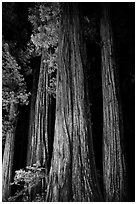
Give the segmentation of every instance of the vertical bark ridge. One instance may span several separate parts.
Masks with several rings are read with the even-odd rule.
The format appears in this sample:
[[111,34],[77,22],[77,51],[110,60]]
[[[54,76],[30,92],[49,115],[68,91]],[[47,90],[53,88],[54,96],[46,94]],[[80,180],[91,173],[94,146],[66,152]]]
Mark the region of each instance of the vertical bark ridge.
[[103,5],[103,12],[101,20],[101,26],[100,31],[102,43],[101,56],[102,54],[102,78],[103,100],[103,157],[103,168],[104,186],[106,201],[123,201],[125,192],[126,178],[124,154],[121,143],[122,133],[121,121],[120,100],[118,91],[117,76],[117,70],[114,51],[113,36],[112,30],[109,17],[108,8]]

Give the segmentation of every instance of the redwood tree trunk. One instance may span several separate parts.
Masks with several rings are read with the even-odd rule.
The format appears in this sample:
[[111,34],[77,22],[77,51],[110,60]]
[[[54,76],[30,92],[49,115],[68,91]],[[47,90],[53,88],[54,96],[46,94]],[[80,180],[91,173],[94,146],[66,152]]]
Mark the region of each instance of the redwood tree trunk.
[[90,112],[87,100],[85,80],[85,64],[84,60],[86,56],[83,56],[84,48],[81,33],[82,29],[80,23],[78,8],[76,3],[63,3],[63,9],[59,45],[59,62],[57,78],[56,109],[56,114],[55,129],[53,153],[49,178],[49,182],[47,196],[47,201],[53,202],[57,201],[73,201],[77,202],[88,201],[101,201],[101,196],[97,180],[94,155],[93,151],[92,136],[90,118],[88,114]]
[[13,162],[14,153],[15,135],[16,126],[17,120],[16,116],[18,107],[17,103],[15,101],[11,101],[10,107],[9,120],[10,121],[12,126],[10,130],[7,132],[5,145],[3,158],[2,169],[2,201],[7,201],[11,193],[11,187],[10,185],[12,181]]
[[102,60],[102,78],[103,100],[103,166],[104,188],[106,201],[123,201],[126,187],[125,160],[122,145],[123,132],[122,121],[122,117],[120,105],[119,91],[118,86],[119,88],[118,80],[117,67],[115,57],[113,40],[113,36],[112,29],[109,17],[109,11],[107,6],[103,4],[102,9],[102,14],[100,32],[102,44],[101,54]]
[[[45,62],[46,56],[46,51],[43,51],[39,76],[38,86],[37,90],[37,94],[35,104],[35,108],[31,110],[30,117],[31,115],[30,121],[29,140],[28,145],[27,164],[27,165],[31,166],[34,164],[38,165],[36,166],[44,166],[47,172],[47,168],[48,154],[49,156],[48,149],[48,142],[47,123],[48,106],[49,100],[49,95],[48,95],[46,87],[48,86],[48,77],[47,66]],[[32,99],[32,102],[33,104],[30,105],[34,105],[34,102]]]

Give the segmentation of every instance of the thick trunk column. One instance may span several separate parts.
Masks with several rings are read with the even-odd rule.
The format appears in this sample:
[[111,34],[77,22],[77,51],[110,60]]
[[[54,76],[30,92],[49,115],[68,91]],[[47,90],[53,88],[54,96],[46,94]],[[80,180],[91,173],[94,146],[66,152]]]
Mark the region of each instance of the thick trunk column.
[[122,145],[123,131],[122,117],[120,105],[119,91],[118,76],[114,50],[113,37],[112,28],[110,22],[108,8],[105,4],[102,7],[102,15],[100,28],[100,32],[102,44],[101,52],[102,64],[102,80],[103,102],[103,168],[104,186],[104,190],[106,201],[123,201],[124,197],[127,192],[125,192],[126,184],[125,167],[125,163]]
[[54,145],[53,154],[49,179],[49,183],[47,196],[47,200],[55,202],[64,201],[64,202],[71,201],[79,202],[86,201],[100,201],[101,197],[96,175],[95,160],[93,152],[92,133],[90,120],[87,113],[90,112],[89,105],[87,101],[85,74],[85,63],[86,55],[84,55],[83,42],[81,34],[81,28],[77,4],[73,3],[64,3],[61,26],[59,45],[59,61],[57,81],[56,106],[56,115],[55,128]]

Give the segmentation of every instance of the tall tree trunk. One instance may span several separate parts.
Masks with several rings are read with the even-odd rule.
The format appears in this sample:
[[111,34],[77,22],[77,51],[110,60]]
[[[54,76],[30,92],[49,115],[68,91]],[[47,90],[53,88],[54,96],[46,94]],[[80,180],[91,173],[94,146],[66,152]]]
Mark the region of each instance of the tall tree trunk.
[[11,121],[11,129],[7,132],[5,145],[3,158],[2,171],[2,200],[6,202],[11,193],[11,187],[10,185],[12,181],[13,162],[14,152],[15,134],[17,119],[16,117],[18,106],[16,102],[17,101],[11,100],[10,108],[9,119],[10,123]]
[[87,100],[85,81],[85,68],[83,52],[84,52],[81,31],[82,29],[80,23],[77,3],[63,3],[63,10],[59,46],[59,62],[57,78],[56,109],[56,114],[55,129],[53,153],[49,178],[49,182],[47,196],[47,201],[78,201],[101,201],[101,196],[97,180],[92,140],[91,124],[88,114],[90,112]]
[[36,100],[35,105],[35,109],[31,110],[32,111],[31,116],[30,126],[31,128],[29,133],[28,152],[27,161],[27,165],[33,166],[31,165],[35,164],[38,166],[44,166],[47,172],[47,163],[49,155],[48,148],[48,142],[47,123],[48,110],[49,96],[46,88],[48,85],[48,77],[47,66],[45,62],[46,56],[46,51],[43,51],[39,76],[38,86]]
[[125,161],[124,156],[122,144],[123,133],[121,108],[120,103],[118,77],[117,68],[114,50],[113,37],[112,29],[109,16],[109,8],[103,3],[102,10],[102,14],[100,32],[102,44],[101,54],[102,60],[102,78],[103,100],[103,166],[104,188],[106,201],[122,201],[124,198],[126,183]]
[[[31,157],[30,153],[31,154],[30,150],[32,137],[32,132],[33,126],[35,115],[35,106],[37,93],[38,87],[39,76],[40,68],[36,66],[40,66],[38,64],[37,65],[35,60],[34,59],[33,66],[34,66],[33,69],[32,78],[33,76],[32,83],[31,95],[30,108],[29,123],[28,141],[27,157],[27,165],[30,165],[30,155]],[[34,63],[35,61],[35,65]]]

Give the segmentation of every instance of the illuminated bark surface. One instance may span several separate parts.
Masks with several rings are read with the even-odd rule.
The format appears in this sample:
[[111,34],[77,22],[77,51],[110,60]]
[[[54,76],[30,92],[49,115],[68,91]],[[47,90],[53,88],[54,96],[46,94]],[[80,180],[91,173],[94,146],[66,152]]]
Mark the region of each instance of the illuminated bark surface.
[[82,28],[81,28],[77,4],[73,3],[64,3],[63,9],[59,45],[59,65],[57,77],[56,112],[55,131],[54,140],[53,155],[51,163],[51,167],[49,177],[49,182],[47,194],[47,201],[53,202],[57,201],[73,201],[77,202],[88,201],[100,201],[101,199],[100,191],[98,185],[94,158],[91,127],[90,118],[88,114],[90,112],[88,103],[87,102],[87,97],[85,81],[85,62],[84,48],[81,33]]
[[16,117],[18,106],[16,102],[12,101],[10,105],[9,121],[11,122],[13,127],[7,132],[6,140],[5,145],[3,158],[2,169],[2,201],[7,201],[7,200],[11,193],[11,185],[10,185],[12,181],[13,162],[14,153],[15,137],[15,132],[17,119]]
[[125,163],[122,145],[122,139],[123,135],[122,126],[122,118],[120,104],[118,84],[118,77],[116,64],[114,50],[113,38],[112,34],[112,30],[109,18],[108,8],[105,5],[103,8],[103,14],[101,20],[101,29],[100,27],[102,46],[101,52],[102,58],[102,78],[103,100],[103,163],[104,189],[105,193],[106,201],[123,201],[126,187],[125,167]]
[[[37,92],[36,100],[35,102],[35,106],[34,110],[33,107],[30,114],[30,126],[29,135],[28,148],[27,165],[33,166],[31,165],[35,164],[38,166],[44,166],[47,172],[48,152],[48,142],[47,123],[48,108],[49,98],[46,88],[48,84],[48,76],[46,64],[43,62],[46,57],[46,52],[44,51],[42,56],[39,77]],[[32,99],[32,104],[30,105],[34,106],[34,101],[36,99]]]

